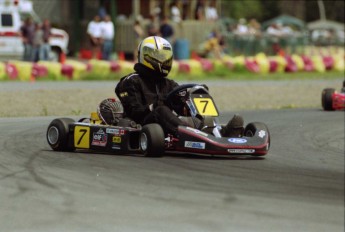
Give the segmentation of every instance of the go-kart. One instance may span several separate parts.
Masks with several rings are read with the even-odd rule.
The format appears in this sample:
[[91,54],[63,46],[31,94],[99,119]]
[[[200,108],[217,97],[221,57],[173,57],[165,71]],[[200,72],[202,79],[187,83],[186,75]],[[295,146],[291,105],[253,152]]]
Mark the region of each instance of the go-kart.
[[165,103],[180,117],[187,117],[194,126],[179,126],[177,135],[165,134],[163,130],[159,124],[148,124],[143,126],[137,125],[128,118],[119,118],[114,125],[103,125],[97,113],[91,113],[91,118],[82,118],[76,122],[72,119],[68,118],[62,118],[54,119],[48,126],[46,135],[48,143],[53,150],[58,151],[65,151],[86,150],[119,154],[142,154],[146,156],[163,156],[165,152],[174,153],[178,152],[199,154],[222,155],[244,155],[261,156],[267,154],[270,147],[270,134],[266,124],[259,122],[254,122],[250,123],[245,126],[243,136],[237,137],[222,137],[221,132],[222,125],[220,125],[218,117],[219,115],[218,110],[206,86],[195,84],[186,84],[178,87],[169,93],[166,97]]
[[322,106],[325,111],[344,110],[345,110],[345,79],[343,82],[343,86],[340,92],[338,92],[333,88],[327,88],[323,89],[321,96],[321,98]]

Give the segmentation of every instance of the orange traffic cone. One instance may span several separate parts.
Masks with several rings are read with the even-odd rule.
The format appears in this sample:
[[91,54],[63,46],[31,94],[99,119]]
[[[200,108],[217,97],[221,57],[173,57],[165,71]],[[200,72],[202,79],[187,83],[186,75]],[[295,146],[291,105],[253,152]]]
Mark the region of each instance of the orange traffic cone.
[[66,60],[66,56],[65,53],[61,52],[60,55],[59,60],[60,58],[60,63],[63,64],[64,64]]
[[31,82],[35,82],[36,79],[34,74],[32,71],[30,77],[29,81]]

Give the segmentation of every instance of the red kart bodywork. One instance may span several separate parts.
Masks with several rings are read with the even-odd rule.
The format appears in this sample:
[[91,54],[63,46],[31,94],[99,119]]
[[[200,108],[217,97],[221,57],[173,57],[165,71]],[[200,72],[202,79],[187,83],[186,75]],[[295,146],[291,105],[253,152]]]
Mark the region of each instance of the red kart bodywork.
[[266,127],[258,127],[251,137],[245,136],[237,138],[223,137],[216,137],[212,135],[191,127],[180,126],[178,129],[179,138],[171,137],[166,143],[166,151],[171,151],[178,152],[203,154],[218,155],[246,155],[261,156],[266,155],[269,149],[270,145],[270,137],[269,132]]
[[345,93],[340,93],[336,92],[332,94],[332,108],[335,110],[344,110],[345,108]]
[[333,88],[327,88],[322,91],[321,100],[323,109],[327,111],[341,110],[345,110],[345,88],[343,87],[341,91],[342,92],[338,92]]

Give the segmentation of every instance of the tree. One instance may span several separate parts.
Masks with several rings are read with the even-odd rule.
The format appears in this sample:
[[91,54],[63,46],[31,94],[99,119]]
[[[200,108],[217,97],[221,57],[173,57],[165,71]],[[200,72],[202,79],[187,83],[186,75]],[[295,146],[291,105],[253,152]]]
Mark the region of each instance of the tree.
[[222,16],[224,17],[228,17],[236,19],[243,18],[248,18],[246,19],[252,18],[261,19],[263,10],[262,9],[262,5],[260,0],[243,0],[241,1],[222,1]]

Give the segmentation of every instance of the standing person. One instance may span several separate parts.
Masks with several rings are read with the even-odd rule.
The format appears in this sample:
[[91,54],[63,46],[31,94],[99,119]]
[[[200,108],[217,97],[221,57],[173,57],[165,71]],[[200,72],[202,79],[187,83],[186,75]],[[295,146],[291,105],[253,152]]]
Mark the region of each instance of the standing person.
[[89,35],[91,47],[92,47],[92,58],[96,59],[98,56],[101,50],[102,40],[101,35],[102,37],[102,29],[100,20],[100,16],[96,15],[92,21],[90,22],[89,23],[87,29],[87,34]]
[[115,32],[114,25],[112,21],[111,22],[111,17],[108,15],[107,14],[104,18],[104,20],[101,25],[102,27],[102,37],[103,41],[102,52],[102,59],[105,60],[110,60],[110,58],[113,48],[113,44]]
[[49,38],[51,34],[51,28],[50,21],[47,19],[46,18],[43,22],[42,28],[43,34],[43,43],[42,43],[39,55],[39,59],[42,60],[49,60],[49,55],[51,51],[51,47],[49,43]]
[[211,21],[216,21],[218,19],[218,15],[216,7],[216,3],[215,0],[212,0],[206,8],[205,10],[205,14],[206,20]]
[[23,24],[20,29],[23,43],[24,47],[24,51],[23,58],[24,61],[31,61],[32,57],[33,45],[33,39],[35,30],[35,26],[33,23],[31,18],[29,17],[28,16]]
[[135,47],[133,57],[134,57],[134,61],[136,61],[138,59],[137,54],[137,49],[142,40],[144,35],[144,31],[141,25],[139,20],[135,20],[133,30],[134,30],[135,40]]
[[178,8],[176,0],[175,1],[171,3],[170,8],[171,20],[176,23],[180,23],[181,21],[181,16],[180,9]]
[[154,14],[150,15],[150,19],[149,17],[150,20],[147,26],[147,35],[150,36],[157,36],[158,34],[158,30],[156,24],[155,15]]
[[168,41],[172,44],[173,42],[174,31],[173,27],[169,24],[169,19],[168,17],[164,17],[164,18],[161,25],[159,30],[161,37],[162,37]]
[[195,8],[195,14],[194,16],[196,20],[204,20],[205,16],[205,5],[204,0],[198,0]]
[[[171,44],[163,38],[156,36],[152,36],[144,39],[140,44],[138,48],[138,61],[134,66],[135,72],[128,75],[122,78],[115,88],[115,92],[121,101],[123,105],[125,117],[129,117],[137,123],[143,125],[154,123],[160,124],[165,134],[171,134],[176,135],[178,130],[178,126],[185,125],[189,125],[180,119],[164,102],[165,96],[178,85],[175,81],[167,78],[172,66],[173,58],[173,54]],[[243,117],[235,115],[233,119],[223,128],[221,132],[223,136],[240,136],[243,132]]]
[[42,32],[41,27],[37,22],[35,25],[35,30],[33,38],[33,48],[31,56],[31,61],[33,62],[37,62],[39,59],[39,55],[41,52],[43,41],[43,30]]

